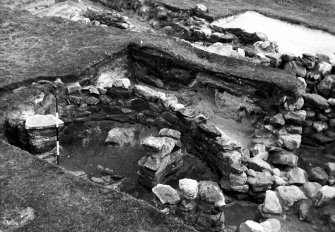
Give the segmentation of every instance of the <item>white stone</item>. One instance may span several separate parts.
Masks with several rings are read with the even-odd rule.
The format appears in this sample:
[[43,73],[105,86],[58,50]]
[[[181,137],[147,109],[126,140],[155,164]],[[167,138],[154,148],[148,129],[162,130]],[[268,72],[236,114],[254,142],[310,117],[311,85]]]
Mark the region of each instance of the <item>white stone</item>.
[[320,206],[327,202],[328,202],[332,199],[335,198],[335,187],[331,187],[331,186],[326,185],[322,187],[317,194],[316,198],[315,199],[314,205],[316,206]]
[[304,184],[309,181],[308,180],[306,171],[298,167],[297,167],[290,170],[287,175],[288,175],[289,184]]
[[[45,129],[56,128],[56,117],[50,114],[48,115],[36,115],[28,116],[26,117],[25,128],[26,130],[35,129]],[[57,119],[59,127],[62,127],[64,124],[63,120]]]
[[241,223],[238,229],[239,232],[265,232],[263,226],[261,224],[251,220],[247,220],[246,222]]
[[298,201],[307,199],[307,197],[305,195],[297,186],[292,185],[290,186],[278,186],[276,190],[279,196],[284,202],[286,205],[291,206],[296,202]]
[[168,185],[159,184],[153,188],[152,191],[159,199],[160,200],[162,204],[168,203],[169,204],[177,204],[181,199],[177,191],[170,186]]
[[196,198],[198,194],[198,183],[196,180],[184,178],[184,179],[179,180],[179,188],[183,194],[183,196],[187,199],[191,200],[196,199]]
[[283,212],[281,205],[277,196],[276,192],[269,190],[267,190],[265,195],[265,199],[263,204],[262,205],[262,211],[265,213],[278,214],[282,214]]

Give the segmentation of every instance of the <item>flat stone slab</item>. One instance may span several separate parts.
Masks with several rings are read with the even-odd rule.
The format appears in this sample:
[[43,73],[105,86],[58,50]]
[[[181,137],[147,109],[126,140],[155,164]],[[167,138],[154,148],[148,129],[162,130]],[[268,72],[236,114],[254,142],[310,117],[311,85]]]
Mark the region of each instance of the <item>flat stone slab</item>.
[[[28,116],[26,119],[25,128],[26,130],[37,129],[45,129],[56,128],[56,117],[50,114],[48,115],[38,115]],[[61,128],[64,124],[64,122],[62,120],[58,119],[59,128],[60,126]]]

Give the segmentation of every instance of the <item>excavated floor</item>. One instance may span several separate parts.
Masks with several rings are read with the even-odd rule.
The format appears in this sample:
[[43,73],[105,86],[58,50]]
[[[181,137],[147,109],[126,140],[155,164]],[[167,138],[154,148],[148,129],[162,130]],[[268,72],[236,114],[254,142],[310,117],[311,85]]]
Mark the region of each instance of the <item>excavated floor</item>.
[[329,33],[324,32],[320,30],[315,30],[307,28],[303,26],[291,24],[287,22],[265,16],[253,11],[247,11],[247,12],[237,15],[217,20],[212,23],[214,25],[225,28],[240,28],[245,30],[250,33],[259,32],[266,34],[270,41],[276,41],[279,46],[279,52],[284,53],[292,53],[296,55],[301,55],[304,53],[318,54],[319,53],[334,57],[335,49],[335,36]]

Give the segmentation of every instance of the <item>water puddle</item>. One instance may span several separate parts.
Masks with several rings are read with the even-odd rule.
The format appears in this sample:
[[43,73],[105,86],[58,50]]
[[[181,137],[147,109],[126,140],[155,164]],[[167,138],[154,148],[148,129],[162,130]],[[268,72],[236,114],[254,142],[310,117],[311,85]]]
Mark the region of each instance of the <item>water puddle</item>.
[[[60,160],[60,165],[71,171],[84,171],[90,177],[94,176],[97,177],[101,176],[98,166],[99,165],[113,170],[115,174],[127,177],[133,180],[137,180],[137,163],[140,158],[146,154],[139,142],[144,138],[151,135],[155,136],[158,135],[158,130],[152,126],[151,128],[138,124],[123,124],[112,122],[93,122],[89,124],[76,124],[66,127],[62,133],[60,142],[63,149],[62,150]],[[130,128],[135,131],[133,141],[126,143],[122,147],[106,145],[105,140],[110,130],[115,127],[124,128]]]
[[304,53],[318,54],[323,54],[334,57],[335,49],[335,36],[332,35],[323,31],[310,29],[302,26],[296,25],[275,19],[263,15],[253,11],[247,11],[247,12],[237,15],[217,20],[212,23],[213,25],[224,28],[240,28],[250,33],[260,32],[265,33],[270,41],[276,41],[279,46],[279,53],[292,53],[299,56]]

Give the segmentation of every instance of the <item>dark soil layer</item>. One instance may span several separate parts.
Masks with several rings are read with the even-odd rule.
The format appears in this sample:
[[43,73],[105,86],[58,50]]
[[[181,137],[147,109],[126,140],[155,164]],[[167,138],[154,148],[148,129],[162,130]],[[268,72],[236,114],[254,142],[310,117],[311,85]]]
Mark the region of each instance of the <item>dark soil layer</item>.
[[[194,231],[176,220],[161,213],[156,209],[150,206],[146,203],[135,199],[123,193],[106,190],[83,179],[79,178],[67,173],[58,167],[45,162],[34,157],[28,153],[10,145],[4,142],[0,141],[0,218],[2,219],[12,211],[29,207],[35,209],[35,219],[26,225],[16,230],[24,232],[35,231],[87,231],[91,232],[96,231],[157,231],[161,232],[166,231]],[[4,225],[0,223],[0,230],[5,231]]]

